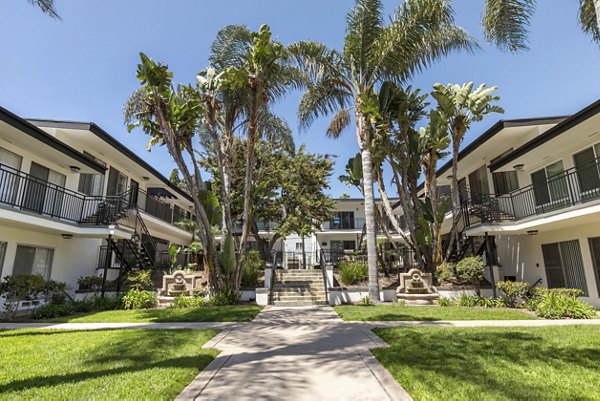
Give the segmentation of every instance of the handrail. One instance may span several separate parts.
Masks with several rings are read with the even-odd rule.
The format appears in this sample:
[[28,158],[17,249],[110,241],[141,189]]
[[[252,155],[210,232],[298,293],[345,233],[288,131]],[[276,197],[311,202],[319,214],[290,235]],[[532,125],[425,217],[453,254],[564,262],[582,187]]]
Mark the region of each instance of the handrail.
[[593,163],[578,167],[571,168],[548,178],[541,184],[531,184],[503,195],[487,194],[476,194],[469,192],[469,199],[464,202],[463,209],[465,213],[467,227],[480,223],[494,223],[504,221],[516,220],[557,210],[595,200],[600,199],[600,159],[596,159]]
[[327,278],[326,263],[325,261],[323,249],[320,249],[320,266],[323,277],[324,286],[325,290],[325,296],[326,300],[329,300],[329,289],[327,283]]
[[156,243],[154,239],[151,235],[144,222],[140,215],[139,211],[136,207],[136,232],[138,223],[141,230],[140,241],[141,245],[149,256],[151,257],[151,261],[154,266],[156,255],[157,247]]
[[275,279],[277,268],[277,252],[275,251],[276,252],[272,252],[272,273],[270,278],[269,289],[269,304],[273,305],[274,303],[274,291]]
[[354,218],[345,222],[342,218],[338,224],[333,220],[323,222],[322,227],[323,230],[362,230],[366,222],[366,218]]

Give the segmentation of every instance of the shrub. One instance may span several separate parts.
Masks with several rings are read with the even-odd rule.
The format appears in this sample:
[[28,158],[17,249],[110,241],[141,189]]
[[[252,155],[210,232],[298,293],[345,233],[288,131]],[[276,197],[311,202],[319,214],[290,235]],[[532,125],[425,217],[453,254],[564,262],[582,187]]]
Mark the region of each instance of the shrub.
[[192,291],[192,296],[196,298],[206,298],[207,294],[208,296],[208,291],[205,289],[196,289]]
[[242,287],[252,287],[256,286],[258,282],[258,278],[261,270],[264,270],[265,266],[265,262],[261,258],[259,252],[255,250],[250,250],[246,254],[242,271],[241,283]]
[[456,267],[454,263],[446,262],[441,264],[437,267],[436,276],[440,282],[449,282],[456,278]]
[[139,270],[128,273],[126,280],[129,286],[134,289],[139,290],[146,289],[152,287],[153,283],[152,278],[152,270]]
[[124,309],[146,309],[155,307],[156,302],[154,292],[145,290],[131,289],[123,296],[122,301],[122,305]]
[[474,296],[470,296],[465,293],[464,293],[458,298],[457,303],[459,306],[468,307],[474,307],[478,306],[478,302],[479,296],[475,295]]
[[44,287],[42,292],[45,298],[46,303],[53,304],[65,304],[68,296],[67,291],[69,287],[66,283],[53,280],[49,280],[45,282]]
[[528,303],[528,308],[536,313],[537,316],[549,319],[571,318],[578,319],[591,319],[597,317],[596,309],[590,305],[577,299],[577,295],[582,294],[581,290],[563,289],[536,289],[532,298]]
[[481,297],[477,295],[470,296],[464,293],[463,293],[458,300],[457,303],[459,306],[468,307],[475,307],[496,308],[505,306],[505,301],[502,299]]
[[4,317],[9,321],[13,319],[16,314],[20,302],[34,299],[43,293],[45,286],[44,278],[38,274],[33,275],[28,275],[6,276],[2,282],[0,282],[0,296],[6,299],[4,305]]
[[210,297],[209,301],[211,305],[218,306],[236,305],[240,303],[241,299],[241,294],[236,291],[232,288],[226,288],[218,293]]
[[339,267],[340,280],[342,284],[349,285],[353,285],[362,282],[366,281],[368,278],[368,266],[366,263],[358,262],[340,262]]
[[369,296],[364,296],[366,297],[362,297],[360,301],[359,301],[361,305],[366,306],[371,306],[372,304],[372,302]]
[[63,304],[50,304],[42,306],[38,308],[32,312],[32,319],[50,319],[58,317],[66,316],[70,315],[74,313],[71,303],[65,303]]
[[504,298],[505,302],[508,307],[516,307],[519,300],[524,301],[528,300],[527,299],[527,295],[530,291],[530,287],[529,283],[525,282],[515,281],[505,281],[497,283],[496,287],[504,294]]
[[198,307],[205,306],[206,303],[204,299],[199,297],[188,297],[180,296],[176,297],[170,307],[177,308],[194,308]]
[[478,257],[471,257],[465,258],[459,261],[456,266],[456,270],[457,278],[462,281],[470,283],[478,287],[479,284],[483,277],[485,265],[481,257],[477,256]]
[[442,307],[447,307],[451,305],[451,301],[449,298],[445,297],[440,297],[437,302],[438,305]]
[[102,287],[103,277],[99,276],[82,276],[77,281],[79,288],[79,290],[84,291],[100,291]]

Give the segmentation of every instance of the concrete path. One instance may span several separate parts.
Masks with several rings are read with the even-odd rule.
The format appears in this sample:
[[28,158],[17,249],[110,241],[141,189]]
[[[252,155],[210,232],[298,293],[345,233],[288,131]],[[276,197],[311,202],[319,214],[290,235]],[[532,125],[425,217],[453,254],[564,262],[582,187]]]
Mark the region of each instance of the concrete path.
[[410,400],[411,398],[378,362],[368,350],[388,346],[370,331],[368,327],[344,323],[330,307],[266,307],[253,322],[230,330],[223,331],[204,347],[220,349],[222,353],[179,395],[178,400],[330,400]]

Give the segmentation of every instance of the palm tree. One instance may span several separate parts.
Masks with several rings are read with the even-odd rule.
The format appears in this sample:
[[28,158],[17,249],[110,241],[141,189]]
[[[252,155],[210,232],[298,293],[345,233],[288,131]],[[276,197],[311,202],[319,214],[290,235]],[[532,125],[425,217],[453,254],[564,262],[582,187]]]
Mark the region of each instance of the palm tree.
[[376,89],[385,80],[403,84],[415,74],[453,51],[462,50],[473,51],[477,46],[472,38],[463,30],[454,24],[454,14],[448,0],[407,0],[396,11],[389,23],[385,24],[380,0],[357,0],[355,6],[348,14],[344,47],[342,52],[330,49],[323,44],[312,42],[300,42],[290,48],[311,81],[301,100],[298,115],[301,127],[306,129],[316,118],[335,112],[327,131],[327,136],[338,137],[349,126],[354,116],[357,140],[361,154],[364,185],[367,255],[369,270],[369,296],[376,303],[379,299],[375,221],[375,209],[373,189],[372,142],[375,131],[371,122],[367,117],[370,108],[376,100]]
[[53,18],[60,19],[60,17],[55,10],[54,4],[54,0],[27,0],[29,3],[40,8],[44,13]]
[[453,84],[443,85],[436,82],[432,95],[437,101],[439,111],[447,122],[447,129],[452,140],[452,183],[451,190],[453,223],[448,248],[448,257],[453,245],[458,246],[459,240],[456,228],[458,218],[461,208],[458,181],[458,158],[459,150],[465,135],[472,122],[480,121],[487,115],[493,113],[505,113],[502,108],[491,103],[498,101],[499,97],[494,95],[497,87],[487,88],[485,84],[481,84],[473,92],[473,81],[462,85]]
[[[291,62],[290,53],[284,45],[272,39],[270,28],[266,25],[262,25],[258,32],[250,32],[246,27],[232,26],[222,30],[211,49],[214,56],[211,61],[219,64],[224,70],[224,85],[231,95],[239,99],[237,108],[224,116],[232,123],[236,122],[236,113],[242,113],[246,120],[244,123],[247,141],[246,166],[243,197],[244,201],[242,217],[242,232],[239,245],[241,252],[245,249],[253,220],[252,201],[252,194],[255,148],[260,132],[261,122],[266,123],[268,113],[267,106],[279,99],[290,90],[300,88],[304,82],[303,75]],[[235,278],[236,288],[239,287],[244,256],[242,252],[236,269]],[[233,125],[227,124],[226,133]],[[226,134],[232,138],[232,130]],[[229,177],[223,177],[225,183]],[[228,159],[223,161],[228,164]]]
[[[496,45],[500,48],[513,52],[527,49],[528,28],[536,7],[536,0],[485,0],[482,23],[487,41]],[[591,35],[593,41],[600,43],[600,0],[579,0],[579,25],[584,33]],[[547,6],[552,6],[551,2],[547,2]]]

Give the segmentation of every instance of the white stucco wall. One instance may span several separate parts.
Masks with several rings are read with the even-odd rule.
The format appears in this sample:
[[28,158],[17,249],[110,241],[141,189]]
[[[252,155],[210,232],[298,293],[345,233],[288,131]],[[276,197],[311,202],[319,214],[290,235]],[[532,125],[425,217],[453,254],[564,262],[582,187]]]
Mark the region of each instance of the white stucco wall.
[[536,236],[520,235],[500,236],[496,237],[499,262],[501,266],[500,273],[501,278],[507,275],[517,276],[517,280],[527,281],[532,284],[541,278],[543,287],[547,287],[547,281],[541,245],[551,243],[574,240],[579,240],[589,297],[581,297],[586,301],[600,308],[600,297],[596,281],[593,264],[588,242],[588,238],[600,236],[600,227],[597,222],[549,231],[540,231]]

